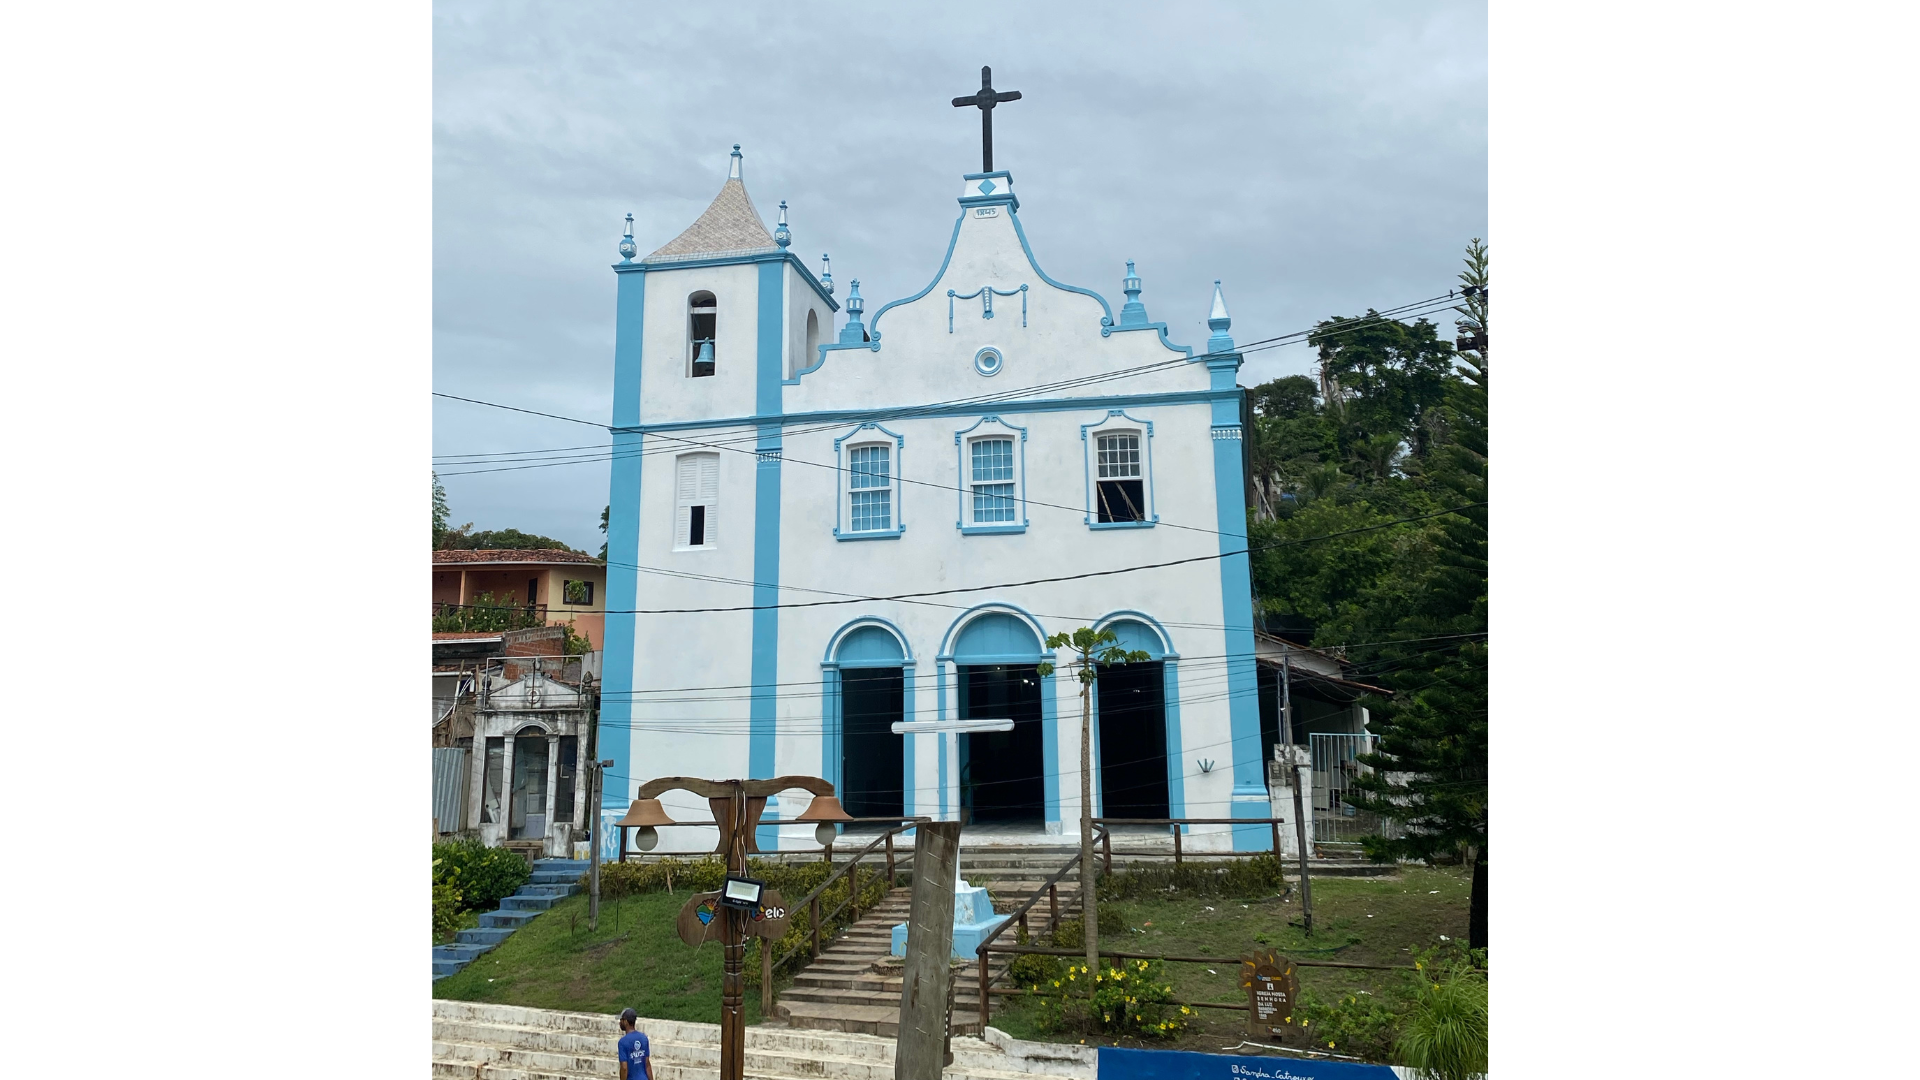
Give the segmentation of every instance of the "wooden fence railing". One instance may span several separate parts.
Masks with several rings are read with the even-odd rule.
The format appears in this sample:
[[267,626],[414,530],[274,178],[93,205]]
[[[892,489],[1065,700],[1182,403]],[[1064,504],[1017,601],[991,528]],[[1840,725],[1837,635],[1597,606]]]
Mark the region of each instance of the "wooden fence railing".
[[[883,850],[884,865],[873,867],[873,873],[884,874],[890,888],[903,860],[896,855],[895,837],[932,819],[924,817],[903,818],[858,818],[846,824],[895,823],[865,845],[805,896],[789,904],[788,910],[795,913],[803,907],[808,911],[809,929],[806,939],[809,959],[818,959],[821,951],[821,927],[844,910],[850,912],[853,922],[860,918],[860,864],[879,847]],[[763,1016],[771,1015],[773,1005],[773,974],[776,968],[799,953],[797,948],[776,959],[774,943],[768,942],[761,947],[761,999]],[[820,896],[841,877],[847,878],[849,886],[846,899],[823,915],[820,909]],[[832,862],[833,844],[827,844],[822,849],[826,861]],[[910,850],[903,859],[911,860],[914,854]]]

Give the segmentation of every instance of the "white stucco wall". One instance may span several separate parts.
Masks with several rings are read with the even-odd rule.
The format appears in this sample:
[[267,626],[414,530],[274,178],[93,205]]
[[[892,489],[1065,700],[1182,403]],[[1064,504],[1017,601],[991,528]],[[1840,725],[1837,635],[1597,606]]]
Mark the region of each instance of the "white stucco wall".
[[[1082,580],[897,601],[783,608],[778,615],[775,772],[823,774],[822,656],[837,629],[862,616],[882,617],[901,631],[913,658],[913,719],[955,715],[958,699],[952,667],[935,661],[962,610],[984,603],[1012,604],[1038,620],[1041,634],[1071,630],[1123,609],[1143,612],[1168,628],[1168,649],[1178,655],[1180,745],[1167,748],[1184,775],[1185,817],[1227,817],[1233,778],[1226,672],[1211,402],[1126,404],[1126,417],[1152,426],[1148,448],[1155,528],[1090,529],[1087,519],[1089,451],[1080,429],[1107,419],[1115,397],[1207,391],[1206,365],[1182,362],[1148,374],[1037,395],[1078,400],[1059,411],[991,403],[949,415],[876,419],[902,439],[895,475],[940,486],[898,485],[894,511],[905,532],[897,539],[846,541],[833,536],[843,479],[833,442],[863,423],[803,415],[843,410],[895,411],[1183,358],[1150,329],[1100,335],[1102,305],[1090,297],[1046,284],[1023,251],[1007,206],[989,218],[965,212],[949,264],[922,299],[887,310],[878,323],[882,349],[831,350],[823,367],[784,387],[779,583],[872,596],[952,589],[1198,557],[1185,565]],[[659,775],[745,776],[748,770],[753,615],[741,611],[636,616],[631,786]],[[751,264],[648,272],[641,409],[643,424],[754,413],[757,268]],[[705,426],[646,435],[640,496],[639,565],[745,583],[754,578],[756,456],[749,428]],[[954,436],[987,415],[1024,430],[1025,533],[964,535],[957,529],[963,472]],[[697,449],[674,440],[725,441],[738,450],[720,449],[720,538],[712,550],[673,550],[675,459]],[[1078,686],[1064,675],[1054,680],[1059,813],[1068,834],[1078,834]],[[640,572],[640,608],[744,606],[754,602],[751,586]],[[837,342],[839,321],[789,268],[783,271],[783,374],[803,368],[806,311],[818,311],[821,342]],[[718,297],[718,375],[697,380],[685,376],[686,297],[702,288]],[[910,812],[939,810],[938,740],[945,738],[948,817],[959,805],[958,758],[952,736],[917,736]],[[994,296],[994,319],[982,319],[980,298],[953,301],[951,333],[947,290],[1016,289],[1026,284],[1026,326],[1019,296]],[[714,831],[681,829],[663,833],[661,851],[710,849]],[[990,378],[974,371],[973,356],[988,344],[1003,351],[1005,368]],[[676,817],[706,817],[705,805],[669,795],[666,808]],[[844,598],[786,588],[783,604]],[[1196,829],[1195,848],[1225,841],[1224,830]],[[944,714],[936,687],[941,667],[947,676]],[[885,300],[867,297],[869,326]],[[1206,774],[1194,764],[1203,757],[1219,764]],[[1111,290],[1125,271],[1116,257]],[[775,811],[790,818],[804,803]]]

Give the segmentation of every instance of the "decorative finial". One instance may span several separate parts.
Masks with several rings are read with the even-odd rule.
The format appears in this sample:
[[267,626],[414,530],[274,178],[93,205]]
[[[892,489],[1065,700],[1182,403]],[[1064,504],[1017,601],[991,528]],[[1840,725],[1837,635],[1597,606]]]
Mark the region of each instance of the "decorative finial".
[[733,144],[729,170],[729,179],[742,179],[742,157],[739,144]]
[[841,344],[861,344],[869,340],[861,318],[865,303],[859,292],[859,283],[856,279],[850,282],[850,291],[846,303],[848,320],[841,330],[840,339]]
[[833,294],[834,288],[831,272],[830,255],[823,253],[822,257],[823,267],[821,282],[824,290],[829,296]]
[[791,244],[791,235],[787,220],[787,202],[783,199],[779,204],[779,212],[777,225],[774,236],[777,245],[784,248]]
[[618,249],[622,257],[623,264],[631,264],[637,250],[633,235],[633,215],[628,213],[625,220],[626,224],[625,233]]
[[1234,341],[1228,333],[1231,323],[1224,300],[1220,281],[1216,279],[1214,294],[1208,324],[1213,333],[1208,342],[1208,352],[1213,353],[1229,353],[1234,351]]
[[1139,300],[1142,287],[1141,279],[1136,274],[1134,260],[1127,260],[1127,274],[1123,283],[1123,288],[1127,298],[1121,313],[1120,326],[1147,326],[1148,320],[1144,306]]

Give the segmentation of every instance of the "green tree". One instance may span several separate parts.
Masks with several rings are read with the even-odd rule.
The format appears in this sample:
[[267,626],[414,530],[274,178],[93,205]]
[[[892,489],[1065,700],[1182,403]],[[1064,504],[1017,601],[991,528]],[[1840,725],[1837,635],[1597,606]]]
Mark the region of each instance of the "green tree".
[[[1097,680],[1099,667],[1151,660],[1147,652],[1120,648],[1116,634],[1110,629],[1098,631],[1084,627],[1049,636],[1046,641],[1047,650],[1071,648],[1075,655],[1069,663],[1081,684],[1082,721],[1081,740],[1081,851],[1080,876],[1082,905],[1093,917],[1085,919],[1085,940],[1088,972],[1102,971],[1098,957],[1098,905],[1092,853],[1091,748],[1090,714],[1091,688]],[[1043,678],[1054,673],[1055,664],[1043,661],[1036,669]]]
[[1486,247],[1476,238],[1467,250],[1466,301],[1459,310],[1462,337],[1474,346],[1457,354],[1467,377],[1450,384],[1435,429],[1445,435],[1434,446],[1424,474],[1437,503],[1460,509],[1436,520],[1421,532],[1422,557],[1396,569],[1397,586],[1372,595],[1368,621],[1406,644],[1384,646],[1375,659],[1395,697],[1379,704],[1374,728],[1381,736],[1376,752],[1361,759],[1376,771],[1356,778],[1356,806],[1399,820],[1405,827],[1401,837],[1367,837],[1366,850],[1374,859],[1464,857],[1473,859],[1473,885],[1469,929],[1469,947],[1486,947],[1487,767],[1487,366],[1486,344],[1488,263]]
[[[604,535],[608,533],[610,518],[610,504],[604,508],[599,525],[599,529]],[[608,543],[604,540],[598,557],[605,563],[608,558]]]
[[471,523],[459,529],[449,530],[442,538],[438,548],[449,550],[518,550],[551,549],[575,551],[565,543],[552,538],[511,529],[471,531]]
[[1342,416],[1341,449],[1349,449],[1354,442],[1392,434],[1409,443],[1415,457],[1425,457],[1429,439],[1421,422],[1425,412],[1443,402],[1447,387],[1455,378],[1452,344],[1440,339],[1436,327],[1423,318],[1410,324],[1381,316],[1371,309],[1360,317],[1335,317],[1318,323],[1308,340],[1318,348],[1321,368],[1330,385],[1338,385]]
[[447,530],[450,512],[444,487],[438,479],[436,470],[432,478],[433,500],[433,547],[438,549]]

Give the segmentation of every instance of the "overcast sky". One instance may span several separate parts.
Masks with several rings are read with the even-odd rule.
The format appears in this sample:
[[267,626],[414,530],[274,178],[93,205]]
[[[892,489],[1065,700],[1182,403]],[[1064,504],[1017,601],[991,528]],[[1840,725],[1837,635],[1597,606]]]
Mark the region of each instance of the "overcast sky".
[[[1075,3],[984,5],[574,3],[542,6],[464,2],[436,5],[434,39],[434,382],[436,390],[602,422],[610,416],[616,246],[629,211],[643,253],[678,235],[721,188],[732,143],[742,144],[747,188],[770,229],[779,200],[788,200],[795,249],[813,266],[829,251],[837,283],[859,278],[870,309],[923,288],[938,267],[956,215],[960,174],[980,169],[979,111],[949,105],[978,88],[980,65],[991,64],[996,88],[1025,94],[995,111],[995,167],[1012,172],[1035,257],[1054,279],[1099,290],[1118,310],[1126,259],[1137,260],[1148,311],[1180,343],[1203,347],[1211,281],[1221,279],[1240,342],[1434,295],[1454,285],[1466,241],[1487,235],[1486,12],[1481,2],[1340,5]],[[438,463],[457,524],[530,530],[596,553],[609,469],[600,462],[452,476],[475,465]],[[593,428],[434,399],[434,450],[438,457],[605,443]],[[1302,345],[1250,354],[1242,385],[1311,370],[1312,352]]]

